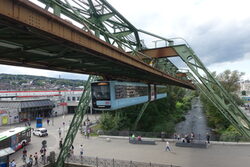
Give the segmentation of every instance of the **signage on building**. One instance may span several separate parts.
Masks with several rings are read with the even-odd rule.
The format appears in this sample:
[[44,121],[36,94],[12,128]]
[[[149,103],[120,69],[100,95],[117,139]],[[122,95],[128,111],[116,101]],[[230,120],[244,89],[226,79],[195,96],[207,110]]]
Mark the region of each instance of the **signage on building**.
[[58,103],[58,105],[63,106],[67,106],[67,103],[65,102],[60,102],[62,103]]
[[5,110],[0,110],[0,114],[6,114],[8,112]]

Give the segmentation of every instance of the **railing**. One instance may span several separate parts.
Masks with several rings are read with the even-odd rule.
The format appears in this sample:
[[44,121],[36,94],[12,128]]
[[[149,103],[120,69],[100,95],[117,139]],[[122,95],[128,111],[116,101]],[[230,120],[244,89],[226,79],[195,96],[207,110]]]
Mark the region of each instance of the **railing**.
[[162,164],[152,163],[148,162],[148,163],[143,162],[129,161],[113,159],[100,158],[96,157],[91,157],[83,156],[85,157],[75,156],[71,156],[67,158],[66,163],[75,163],[84,165],[88,166],[103,167],[178,167],[178,166],[170,164]]
[[[151,132],[133,131],[101,131],[97,134],[101,135],[116,136],[132,136],[133,133],[136,136],[147,137],[156,138],[167,139],[165,138],[172,139],[177,139],[177,136],[178,134],[174,134],[158,132]],[[209,136],[211,137],[210,140],[215,141],[235,142],[250,142],[250,139],[246,137],[241,135],[237,135],[223,134],[222,135],[214,134],[213,133]],[[195,136],[194,140],[201,141],[205,141],[206,139],[206,135],[204,134],[194,134]],[[184,138],[186,136],[184,135],[189,135],[191,134],[179,134],[180,136],[180,138]]]
[[162,132],[151,132],[135,131],[101,131],[97,134],[102,135],[119,136],[132,136],[133,133],[136,136],[148,137],[155,138],[173,138],[174,135],[172,134],[168,134],[164,132],[162,135]]
[[[66,158],[65,164],[68,164],[65,166],[71,166],[75,167],[79,166],[96,167],[180,167],[175,165],[169,164],[160,164],[148,162],[143,162],[131,161],[112,159],[100,158],[96,157],[80,156],[71,155]],[[44,162],[46,163],[40,163],[36,166],[41,166],[52,167],[53,165],[54,164],[50,164],[49,161]],[[23,167],[29,167],[24,165]]]

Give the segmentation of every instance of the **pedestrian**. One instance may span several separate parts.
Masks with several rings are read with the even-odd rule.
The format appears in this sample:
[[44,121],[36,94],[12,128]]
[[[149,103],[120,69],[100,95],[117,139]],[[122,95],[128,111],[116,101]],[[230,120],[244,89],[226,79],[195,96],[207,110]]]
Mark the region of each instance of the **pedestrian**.
[[208,132],[206,135],[207,143],[210,144],[210,136]]
[[44,148],[41,148],[40,152],[42,159],[43,164],[45,164],[46,156],[46,148],[42,147]]
[[65,122],[63,122],[63,128],[65,126]]
[[61,149],[63,145],[62,142],[63,139],[61,137],[61,140],[59,142],[59,148]]
[[10,165],[8,166],[12,167],[16,167],[16,164],[14,158],[10,163]]
[[27,165],[28,167],[32,167],[33,165],[33,160],[32,155],[30,155],[29,160]]
[[70,154],[71,154],[71,158],[74,159],[74,147],[75,146],[71,145]]
[[34,157],[35,161],[35,164],[33,165],[38,165],[38,155],[36,151]]
[[61,135],[62,131],[60,127],[58,130],[59,136],[60,139],[61,137]]
[[195,137],[195,136],[193,132],[190,134],[191,143],[193,141]]
[[90,128],[88,128],[87,131],[87,138],[89,138],[90,134]]
[[168,141],[166,141],[166,144],[165,151],[170,151],[171,153],[170,146],[170,145]]
[[26,162],[27,152],[26,148],[24,146],[23,153],[23,161]]
[[179,142],[180,138],[180,134],[177,134],[177,139]]
[[47,119],[47,125],[49,125],[50,121],[51,120]]
[[80,145],[80,155],[82,158],[83,154],[83,145]]

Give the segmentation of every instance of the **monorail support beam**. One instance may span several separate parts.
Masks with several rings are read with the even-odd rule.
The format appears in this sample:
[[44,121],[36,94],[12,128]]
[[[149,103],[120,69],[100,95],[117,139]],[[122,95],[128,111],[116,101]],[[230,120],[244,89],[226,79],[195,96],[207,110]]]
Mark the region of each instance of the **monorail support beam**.
[[196,85],[201,84],[200,88],[209,98],[215,105],[219,110],[234,126],[237,129],[243,134],[248,137],[250,137],[250,121],[246,115],[245,115],[241,109],[239,109],[233,98],[231,96],[219,82],[211,74],[206,68],[191,48],[186,45],[180,45],[176,46],[173,47],[176,51],[191,70],[196,77],[195,78],[198,84]]
[[57,159],[57,161],[55,165],[55,167],[63,167],[64,165],[64,163],[67,157],[71,146],[72,146],[73,142],[78,130],[80,125],[82,122],[84,116],[87,111],[90,102],[91,90],[91,86],[90,88],[91,83],[97,79],[97,76],[89,76],[88,80],[87,81],[84,86],[84,90],[80,99],[78,106],[76,110],[73,118],[69,127],[69,129],[63,144],[63,146]]
[[140,111],[139,115],[138,115],[134,125],[133,130],[136,130],[138,123],[140,120],[143,114],[147,107],[150,102],[145,102],[147,103],[144,103]]

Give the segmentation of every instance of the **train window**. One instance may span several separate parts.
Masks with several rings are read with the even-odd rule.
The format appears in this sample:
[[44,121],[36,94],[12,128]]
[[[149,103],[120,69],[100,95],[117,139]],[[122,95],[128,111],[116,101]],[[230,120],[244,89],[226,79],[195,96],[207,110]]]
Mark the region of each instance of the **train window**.
[[104,84],[97,83],[99,84],[93,84],[91,85],[92,93],[92,98],[96,99],[97,100],[110,100],[110,90],[109,85],[108,83]]
[[156,86],[157,95],[158,94],[166,93],[166,87],[164,86]]
[[120,85],[116,85],[115,88],[115,95],[116,99],[127,98],[135,97],[146,96],[148,95],[148,87],[146,86],[132,86]]

